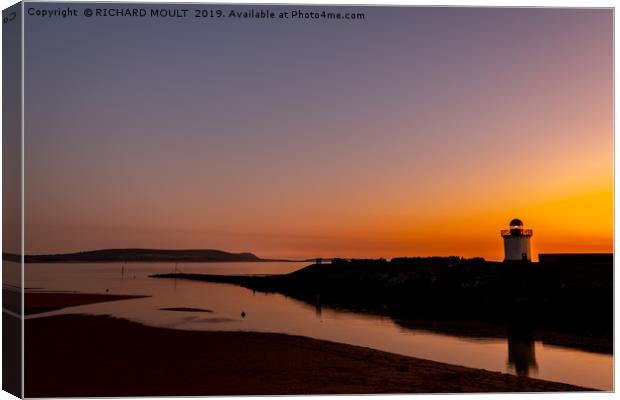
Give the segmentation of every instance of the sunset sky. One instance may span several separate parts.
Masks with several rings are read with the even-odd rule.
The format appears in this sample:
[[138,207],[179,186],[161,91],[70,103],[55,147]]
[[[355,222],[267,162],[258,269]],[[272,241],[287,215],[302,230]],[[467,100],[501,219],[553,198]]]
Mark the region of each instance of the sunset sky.
[[[52,19],[25,17],[25,250],[27,254],[64,252],[113,247],[204,248],[251,252],[264,257],[382,257],[429,255],[481,256],[500,260],[504,252],[499,231],[517,216],[533,231],[532,252],[612,252],[613,242],[612,10],[604,9],[357,8],[353,11],[367,13],[364,21],[322,21],[199,19],[82,18]],[[268,6],[273,11],[311,8]]]

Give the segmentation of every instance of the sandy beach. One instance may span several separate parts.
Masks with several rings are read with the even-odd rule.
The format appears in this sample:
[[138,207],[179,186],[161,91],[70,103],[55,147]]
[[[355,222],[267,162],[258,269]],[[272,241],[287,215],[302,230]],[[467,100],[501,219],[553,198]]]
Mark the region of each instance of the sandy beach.
[[[134,322],[104,316],[62,315],[50,317],[33,318],[26,320],[25,389],[27,397],[191,395],[310,394],[509,392],[565,391],[588,390],[574,386],[408,357],[365,348],[297,336],[269,333],[185,331],[145,326]],[[73,305],[94,300],[91,295],[62,294]],[[61,302],[57,294],[47,294],[50,302],[58,306]],[[46,301],[42,293],[37,293],[37,303]]]

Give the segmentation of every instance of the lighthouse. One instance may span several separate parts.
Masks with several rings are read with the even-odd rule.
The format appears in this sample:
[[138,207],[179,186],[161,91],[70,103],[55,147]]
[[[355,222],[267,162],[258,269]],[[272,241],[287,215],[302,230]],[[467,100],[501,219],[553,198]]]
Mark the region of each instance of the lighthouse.
[[500,230],[504,241],[504,245],[505,261],[531,261],[531,254],[530,239],[533,233],[531,229],[523,229],[523,223],[520,219],[516,218],[510,221],[510,229]]

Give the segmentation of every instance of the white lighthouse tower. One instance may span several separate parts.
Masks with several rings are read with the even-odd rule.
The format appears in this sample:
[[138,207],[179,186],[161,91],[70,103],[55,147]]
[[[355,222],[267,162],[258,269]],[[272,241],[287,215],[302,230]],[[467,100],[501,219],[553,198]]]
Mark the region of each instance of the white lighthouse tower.
[[516,218],[510,221],[510,229],[506,229],[501,231],[504,242],[505,261],[531,261],[531,254],[530,239],[533,233],[531,229],[523,229],[523,222],[519,219]]

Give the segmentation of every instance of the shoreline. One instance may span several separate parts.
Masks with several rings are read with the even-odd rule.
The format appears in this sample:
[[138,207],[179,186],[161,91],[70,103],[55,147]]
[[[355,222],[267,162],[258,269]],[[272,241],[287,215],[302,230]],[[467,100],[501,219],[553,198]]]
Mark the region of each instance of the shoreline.
[[20,263],[23,261],[25,264],[34,263],[117,263],[142,262],[240,262],[311,262],[304,260],[261,258],[250,252],[231,252],[215,249],[161,249],[139,248],[111,248],[68,253],[46,254],[31,254],[22,256],[18,254],[3,252],[3,260]]
[[24,315],[30,315],[59,310],[70,307],[105,302],[125,300],[148,297],[150,296],[126,295],[88,293],[52,292],[26,292],[24,298]]
[[[26,354],[25,377],[27,397],[58,397],[226,395],[257,395],[437,393],[576,391],[592,390],[571,385],[448,364],[384,352],[368,348],[297,336],[273,333],[240,332],[188,331],[146,326],[132,321],[105,316],[65,315],[31,318],[25,321]],[[88,299],[88,294],[72,294],[74,304]]]
[[544,341],[549,344],[606,354],[613,353],[613,287],[612,283],[613,265],[606,257],[603,261],[581,264],[576,259],[571,262],[516,263],[493,263],[478,259],[463,259],[456,257],[428,257],[385,260],[335,260],[330,264],[314,264],[291,273],[262,276],[220,275],[197,273],[169,273],[149,275],[153,278],[176,279],[231,284],[264,293],[278,293],[317,307],[327,307],[388,317],[405,328],[424,320],[445,321],[474,321],[503,326],[503,332],[488,332],[491,336],[499,334],[504,337],[516,334]]

